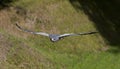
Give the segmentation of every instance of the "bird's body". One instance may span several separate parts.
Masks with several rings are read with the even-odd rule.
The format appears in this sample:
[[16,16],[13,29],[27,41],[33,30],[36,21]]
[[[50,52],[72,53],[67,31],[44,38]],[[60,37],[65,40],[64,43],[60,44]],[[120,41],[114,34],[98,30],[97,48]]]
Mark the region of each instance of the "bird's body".
[[19,29],[22,31],[31,33],[32,34],[37,34],[49,37],[52,42],[55,42],[59,40],[64,37],[71,36],[72,36],[85,35],[97,33],[98,32],[88,32],[75,34],[73,33],[61,34],[63,35],[57,34],[50,34],[42,32],[35,32],[21,28],[16,22],[16,25],[18,28]]
[[49,36],[50,40],[55,42],[56,41],[60,40],[60,39],[59,35],[55,34],[49,34]]

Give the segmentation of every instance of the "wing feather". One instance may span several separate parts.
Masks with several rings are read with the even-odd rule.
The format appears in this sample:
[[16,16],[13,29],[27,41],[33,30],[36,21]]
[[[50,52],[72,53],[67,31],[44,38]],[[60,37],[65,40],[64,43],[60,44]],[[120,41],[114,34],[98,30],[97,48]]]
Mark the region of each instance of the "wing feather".
[[76,33],[71,33],[63,34],[58,37],[60,37],[73,36],[83,35],[94,34],[98,32],[86,32],[84,33],[80,33],[74,34]]
[[27,32],[33,34],[37,34],[45,36],[49,36],[49,34],[42,32],[35,32],[28,30],[22,28],[16,23],[17,28],[22,31]]

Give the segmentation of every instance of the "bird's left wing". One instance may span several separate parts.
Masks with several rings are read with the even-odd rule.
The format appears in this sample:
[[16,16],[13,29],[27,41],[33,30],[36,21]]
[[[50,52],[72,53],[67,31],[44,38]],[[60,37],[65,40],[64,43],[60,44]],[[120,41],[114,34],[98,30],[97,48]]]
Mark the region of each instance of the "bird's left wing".
[[42,32],[35,32],[28,30],[21,28],[17,23],[15,24],[19,30],[26,32],[33,34],[37,34],[45,36],[49,36],[49,34]]
[[63,34],[58,37],[61,37],[72,36],[85,35],[94,34],[99,32],[85,32],[83,33],[76,33],[78,34],[73,33]]

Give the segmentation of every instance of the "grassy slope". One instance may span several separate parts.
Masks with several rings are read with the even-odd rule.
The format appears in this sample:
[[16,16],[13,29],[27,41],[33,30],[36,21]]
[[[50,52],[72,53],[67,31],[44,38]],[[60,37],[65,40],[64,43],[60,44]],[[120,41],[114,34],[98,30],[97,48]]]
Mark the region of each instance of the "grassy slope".
[[76,12],[76,11],[71,5],[68,0],[34,0],[36,1],[30,0],[21,0],[16,2],[12,5],[16,6],[20,6],[32,12],[29,13],[31,19],[35,16],[39,17],[37,22],[33,23],[26,23],[22,17],[23,16],[16,15],[13,9],[0,11],[0,36],[5,38],[0,38],[4,41],[0,41],[1,45],[0,43],[1,48],[5,49],[5,53],[3,50],[3,54],[0,54],[0,56],[2,55],[6,56],[0,60],[5,60],[0,63],[0,69],[89,69],[115,69],[119,69],[120,67],[120,55],[119,53],[115,54],[105,50],[115,49],[111,48],[99,34],[85,36],[67,37],[66,38],[55,43],[50,42],[48,38],[37,35],[33,35],[19,31],[14,25],[15,21],[20,21],[20,25],[26,28],[28,28],[32,30],[41,31],[45,31],[49,33],[57,33],[72,32],[76,32],[95,31],[96,29],[93,24],[84,13],[82,10],[80,12]]

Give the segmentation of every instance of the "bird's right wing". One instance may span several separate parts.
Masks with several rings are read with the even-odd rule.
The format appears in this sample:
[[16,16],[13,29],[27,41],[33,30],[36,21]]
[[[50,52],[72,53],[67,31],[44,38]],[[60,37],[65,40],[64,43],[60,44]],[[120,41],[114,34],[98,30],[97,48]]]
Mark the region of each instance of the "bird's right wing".
[[21,28],[17,23],[15,24],[19,30],[26,32],[33,34],[37,34],[45,36],[49,36],[49,34],[42,32],[35,32],[28,30]]
[[58,37],[61,37],[72,36],[85,35],[98,33],[99,32],[85,32],[83,33],[71,33],[63,34]]

